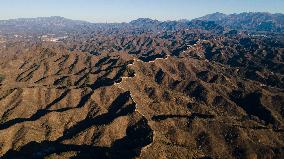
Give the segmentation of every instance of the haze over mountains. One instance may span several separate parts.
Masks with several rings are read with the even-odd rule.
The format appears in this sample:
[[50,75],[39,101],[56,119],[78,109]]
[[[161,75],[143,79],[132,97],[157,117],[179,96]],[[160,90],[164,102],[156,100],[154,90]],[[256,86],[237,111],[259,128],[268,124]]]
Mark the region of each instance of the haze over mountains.
[[259,13],[250,13],[232,14],[228,15],[220,13],[216,13],[208,15],[197,19],[199,20],[212,21],[213,21],[220,25],[225,26],[223,27],[228,27],[231,29],[254,30],[259,31],[268,31],[279,32],[283,32],[284,18],[283,14],[277,13],[279,14]]
[[146,18],[137,19],[127,23],[102,24],[71,20],[61,17],[18,19],[0,21],[0,159],[49,158],[68,158],[131,159],[135,158],[154,159],[158,158],[197,159],[225,158],[250,159],[267,158],[280,159],[284,158],[284,36],[283,32],[284,14],[246,13],[226,15],[221,13],[214,13],[197,19],[163,22]]
[[216,13],[208,15],[195,19],[191,21],[187,20],[179,21],[168,21],[162,22],[157,20],[153,20],[148,18],[142,18],[132,21],[128,23],[104,24],[100,23],[92,23],[84,21],[72,20],[61,17],[56,16],[52,17],[30,18],[26,18],[7,20],[0,20],[0,31],[3,33],[19,33],[24,32],[37,33],[50,32],[48,33],[67,32],[74,32],[79,31],[88,30],[92,28],[105,27],[131,27],[135,26],[144,27],[149,29],[149,27],[156,28],[160,28],[166,30],[171,29],[192,28],[196,28],[201,27],[206,30],[213,29],[218,27],[222,27],[225,29],[233,29],[253,31],[283,32],[284,26],[283,22],[284,20],[284,15],[279,13],[280,14],[261,13],[248,13],[234,14],[228,15],[220,13]]

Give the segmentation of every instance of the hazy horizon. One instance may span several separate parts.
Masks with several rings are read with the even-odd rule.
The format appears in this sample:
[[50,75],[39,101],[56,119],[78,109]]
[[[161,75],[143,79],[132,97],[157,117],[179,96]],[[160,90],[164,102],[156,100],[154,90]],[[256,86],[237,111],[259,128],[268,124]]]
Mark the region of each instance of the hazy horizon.
[[42,0],[1,0],[0,13],[0,20],[14,19],[19,18],[31,18],[40,17],[61,16],[70,19],[101,23],[110,22],[108,23],[117,22],[128,22],[135,19],[142,18],[147,18],[156,19],[161,21],[187,19],[191,19],[217,12],[228,14],[247,12],[259,12],[280,13],[284,13],[284,0],[273,0],[273,2],[266,0],[214,0],[216,1],[208,0],[201,0],[197,1],[189,0],[177,0],[173,1],[169,0],[142,0],[138,1],[126,0],[62,0],[50,0],[46,1]]

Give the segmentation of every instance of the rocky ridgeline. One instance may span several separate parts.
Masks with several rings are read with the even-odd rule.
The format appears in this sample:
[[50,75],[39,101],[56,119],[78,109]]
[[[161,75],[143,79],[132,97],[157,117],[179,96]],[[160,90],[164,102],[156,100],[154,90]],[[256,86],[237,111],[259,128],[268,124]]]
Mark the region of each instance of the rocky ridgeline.
[[[139,19],[128,24],[119,24],[101,25],[96,29],[89,27],[92,31],[69,33],[68,37],[57,43],[23,39],[17,40],[10,39],[0,51],[0,158],[129,158],[143,158],[147,159],[166,158],[245,158],[249,159],[262,158],[283,158],[284,107],[283,32],[248,32],[241,29],[232,30],[218,23],[229,16],[220,14],[208,17],[219,22],[207,22],[203,20],[172,22],[161,22],[149,19]],[[30,19],[29,24],[47,20],[39,18],[36,22]],[[56,16],[57,21],[64,22],[62,18]]]

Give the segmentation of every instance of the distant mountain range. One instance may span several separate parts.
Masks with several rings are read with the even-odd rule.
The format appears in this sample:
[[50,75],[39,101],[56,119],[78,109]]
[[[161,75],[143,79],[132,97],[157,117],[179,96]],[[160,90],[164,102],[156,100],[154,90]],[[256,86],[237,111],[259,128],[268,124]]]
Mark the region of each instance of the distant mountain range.
[[262,13],[264,12],[251,13],[253,12],[248,13],[232,14],[228,15],[221,13],[217,12],[217,13],[210,14],[194,20],[211,21],[213,21],[220,25],[231,29],[244,30],[264,31],[277,32],[283,32],[284,30],[284,14],[276,13],[278,14]]
[[92,24],[90,23],[85,21],[73,20],[57,16],[51,16],[53,17],[49,17],[29,18],[23,18],[7,20],[1,20],[0,23],[0,32],[7,33],[24,33],[28,34],[33,33],[38,33],[42,34],[47,33],[59,33],[69,31],[76,31],[84,27],[86,28]]
[[231,14],[227,15],[222,13],[217,12],[212,14],[211,14],[198,18],[191,20],[168,21],[162,22],[157,20],[153,20],[148,18],[140,18],[129,23],[137,26],[159,26],[163,28],[168,28],[166,29],[174,28],[176,29],[181,26],[185,27],[194,28],[198,28],[208,30],[217,30],[221,31],[223,29],[228,29],[241,30],[252,31],[275,32],[284,32],[284,14],[279,14],[281,13],[274,14],[262,12]]
[[254,13],[250,13],[232,14],[228,15],[221,13],[215,13],[211,14],[195,19],[191,20],[169,21],[164,21],[164,22],[147,18],[142,18],[132,21],[128,23],[104,24],[98,23],[92,23],[84,21],[74,20],[68,19],[61,17],[56,16],[50,17],[30,18],[26,18],[6,20],[0,20],[0,33],[9,34],[38,34],[53,33],[55,34],[73,32],[83,32],[81,31],[89,32],[93,31],[99,28],[108,29],[115,27],[123,27],[126,29],[129,27],[135,27],[139,28],[143,30],[171,30],[189,28],[194,28],[214,31],[218,32],[222,32],[227,29],[254,31],[279,32],[284,32],[284,14],[278,14],[262,13],[258,12]]

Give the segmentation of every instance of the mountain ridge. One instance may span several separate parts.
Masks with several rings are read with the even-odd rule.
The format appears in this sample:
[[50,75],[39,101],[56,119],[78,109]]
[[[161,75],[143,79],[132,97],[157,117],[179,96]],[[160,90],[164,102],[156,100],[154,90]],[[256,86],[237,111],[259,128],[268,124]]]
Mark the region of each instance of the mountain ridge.
[[[184,18],[179,20],[167,20],[163,21],[155,19],[144,17],[139,18],[132,20],[131,20],[128,22],[115,22],[116,24],[123,23],[133,23],[136,21],[159,22],[159,23],[171,21],[181,22],[185,21],[200,20],[211,20],[212,18],[212,16],[218,17],[223,16],[223,17],[232,16],[236,16],[245,14],[249,15],[250,14],[258,14],[267,15],[280,16],[284,16],[284,13],[279,13],[261,12],[247,12],[235,13],[227,14],[219,12],[214,12],[216,13],[211,13],[203,16],[191,19],[192,20]],[[28,21],[38,20],[43,19],[41,20],[55,19],[59,19],[73,21],[89,23],[96,24],[103,24],[103,22],[92,22],[85,20],[83,20],[67,18],[60,16],[48,16],[46,17],[42,16],[44,17],[26,18],[18,18],[4,19],[0,20],[0,22],[9,21]],[[112,24],[114,23],[109,23]]]
[[50,17],[29,18],[25,18],[6,20],[0,20],[0,33],[15,34],[34,34],[38,35],[47,34],[64,34],[97,31],[103,31],[116,29],[123,28],[130,30],[134,27],[142,31],[152,30],[157,32],[165,30],[177,30],[184,29],[201,28],[207,30],[215,30],[216,33],[222,33],[229,30],[237,30],[241,31],[244,30],[252,32],[270,32],[281,33],[284,29],[284,14],[280,14],[260,13],[261,12],[251,13],[231,14],[227,15],[222,13],[216,13],[210,14],[202,17],[191,20],[167,21],[163,21],[155,20],[148,18],[139,18],[128,23],[95,23],[84,21],[68,19],[63,17],[56,16]]
[[228,14],[228,15],[220,13],[215,13],[211,14],[198,18],[194,19],[196,20],[209,21],[213,21],[222,26],[227,27],[231,29],[246,30],[266,31],[275,32],[282,32],[284,29],[284,14],[278,13],[274,13],[274,14],[266,12],[245,12],[237,14]]
[[[83,159],[90,158],[113,159],[173,159],[218,159],[222,158],[251,159],[263,158],[272,159],[284,159],[284,34],[280,29],[277,33],[273,30],[261,31],[253,28],[255,21],[262,20],[260,16],[251,21],[249,17],[248,24],[237,30],[233,29],[234,25],[212,21],[198,20],[170,21],[162,22],[150,19],[141,19],[128,23],[111,24],[78,23],[59,17],[54,17],[27,23],[18,22],[14,25],[0,26],[0,57],[0,159],[63,158]],[[217,13],[213,18],[222,19],[223,14]],[[234,24],[239,20],[234,18],[229,21]]]

